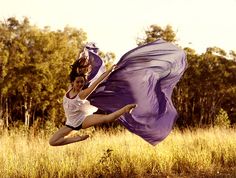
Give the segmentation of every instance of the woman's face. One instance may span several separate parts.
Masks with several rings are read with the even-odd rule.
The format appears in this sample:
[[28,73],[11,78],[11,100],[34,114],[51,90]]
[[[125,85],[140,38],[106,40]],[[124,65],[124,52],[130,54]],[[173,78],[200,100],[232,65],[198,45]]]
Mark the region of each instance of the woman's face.
[[85,83],[85,79],[83,77],[79,76],[80,77],[76,77],[74,81],[72,83],[73,88],[77,91],[80,91],[83,87]]

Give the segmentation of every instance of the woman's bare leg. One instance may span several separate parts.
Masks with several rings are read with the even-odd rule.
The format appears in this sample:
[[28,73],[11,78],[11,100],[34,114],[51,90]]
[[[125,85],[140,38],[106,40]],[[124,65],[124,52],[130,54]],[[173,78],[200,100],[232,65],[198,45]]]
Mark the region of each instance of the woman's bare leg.
[[84,140],[88,138],[89,136],[87,135],[71,137],[66,138],[66,137],[72,130],[72,129],[66,126],[64,126],[61,128],[50,138],[49,143],[52,146],[60,146],[76,142]]
[[129,112],[137,106],[136,104],[129,104],[120,109],[112,113],[107,115],[99,114],[94,114],[86,117],[82,124],[82,128],[85,129],[89,127],[103,123],[106,123],[111,122],[117,119],[122,115],[125,113]]

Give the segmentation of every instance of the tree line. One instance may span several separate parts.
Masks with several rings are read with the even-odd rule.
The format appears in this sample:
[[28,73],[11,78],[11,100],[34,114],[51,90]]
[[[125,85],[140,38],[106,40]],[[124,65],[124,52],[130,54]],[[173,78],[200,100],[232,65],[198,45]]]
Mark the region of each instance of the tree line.
[[[1,92],[0,97],[0,125],[9,128],[15,125],[23,124],[29,127],[35,123],[40,122],[39,128],[43,126],[48,121],[56,125],[62,124],[65,120],[62,105],[62,98],[68,87],[69,82],[68,77],[70,66],[75,60],[80,52],[82,51],[87,39],[86,33],[81,29],[66,27],[62,30],[52,31],[49,26],[42,29],[30,24],[28,18],[24,18],[21,22],[14,17],[11,17],[4,21],[0,21],[0,88]],[[203,54],[197,54],[193,48],[185,47],[184,49],[187,55],[188,67],[184,75],[175,89],[173,95],[173,100],[179,113],[179,118],[177,124],[182,127],[192,127],[210,125],[214,124],[214,120],[222,109],[226,112],[231,124],[236,124],[236,54],[233,50],[228,53],[218,47],[209,47]],[[164,29],[157,25],[151,25],[145,32],[144,38],[137,38],[137,45],[141,45],[162,38],[167,41],[178,44],[175,33],[169,24]],[[106,53],[102,52],[100,54],[108,66],[116,59],[114,53],[110,52]]]

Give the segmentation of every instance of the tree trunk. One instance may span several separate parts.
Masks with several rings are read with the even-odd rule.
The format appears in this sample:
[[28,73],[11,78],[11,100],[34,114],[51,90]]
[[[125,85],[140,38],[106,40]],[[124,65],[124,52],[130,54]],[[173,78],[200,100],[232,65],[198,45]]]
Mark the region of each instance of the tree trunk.
[[3,97],[4,96],[0,95],[0,119],[3,119]]
[[35,116],[37,107],[37,103],[34,107],[32,115],[32,124],[33,124],[35,120]]
[[9,128],[9,111],[8,98],[6,98],[6,103],[5,107],[6,105],[5,114],[5,123],[7,128]]
[[25,114],[25,126],[29,126],[29,111],[28,107],[27,98],[24,102]]
[[25,103],[24,101],[25,115],[25,125],[29,127],[30,125],[30,118],[31,114],[32,102],[32,97],[30,97],[29,101],[26,97]]
[[4,124],[3,113],[3,97],[4,96],[0,95],[0,129],[3,129],[4,128]]

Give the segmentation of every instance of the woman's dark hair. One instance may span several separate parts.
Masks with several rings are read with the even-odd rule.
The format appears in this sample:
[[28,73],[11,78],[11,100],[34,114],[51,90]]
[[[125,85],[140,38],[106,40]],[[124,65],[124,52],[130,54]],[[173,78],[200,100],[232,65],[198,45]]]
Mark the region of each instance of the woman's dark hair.
[[86,82],[86,76],[82,74],[78,74],[75,70],[71,70],[71,71],[69,75],[70,82],[73,82],[76,78],[77,77],[83,77]]
[[80,58],[76,60],[71,66],[72,72],[73,70],[77,71],[77,68],[85,68],[90,66],[90,65],[87,59],[85,58]]
[[90,65],[87,60],[88,59],[82,58],[80,58],[76,60],[71,66],[71,71],[69,75],[70,81],[73,82],[77,76],[78,78],[79,76],[84,78],[86,82],[86,74],[80,73],[79,74],[77,69],[80,68],[88,68]]

